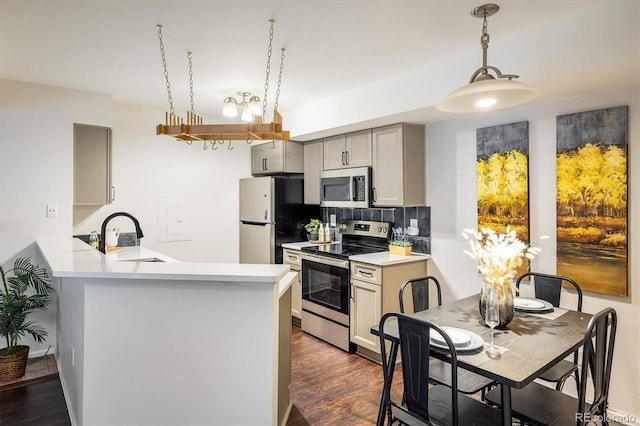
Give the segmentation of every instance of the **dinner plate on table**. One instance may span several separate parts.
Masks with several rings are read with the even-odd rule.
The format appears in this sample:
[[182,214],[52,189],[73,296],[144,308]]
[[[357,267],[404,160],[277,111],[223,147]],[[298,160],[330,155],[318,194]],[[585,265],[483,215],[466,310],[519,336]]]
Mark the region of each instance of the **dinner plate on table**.
[[[477,349],[483,346],[483,338],[477,334],[467,330],[451,327],[443,326],[442,328],[449,336],[457,351],[468,351]],[[430,335],[430,344],[436,347],[444,349],[448,349],[448,346],[442,336],[434,330],[432,328]]]
[[553,311],[553,307],[552,304],[545,300],[533,298],[527,298],[515,297],[514,300],[514,307],[516,311],[535,313],[544,313]]

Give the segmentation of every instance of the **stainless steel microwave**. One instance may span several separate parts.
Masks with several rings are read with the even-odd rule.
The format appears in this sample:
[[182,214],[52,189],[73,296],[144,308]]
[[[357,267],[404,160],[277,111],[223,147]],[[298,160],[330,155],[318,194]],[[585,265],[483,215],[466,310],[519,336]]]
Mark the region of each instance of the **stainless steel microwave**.
[[368,167],[361,167],[357,168],[352,168],[322,171],[320,177],[320,206],[325,207],[365,208],[370,207],[370,202],[371,192],[370,188],[371,180],[371,169]]

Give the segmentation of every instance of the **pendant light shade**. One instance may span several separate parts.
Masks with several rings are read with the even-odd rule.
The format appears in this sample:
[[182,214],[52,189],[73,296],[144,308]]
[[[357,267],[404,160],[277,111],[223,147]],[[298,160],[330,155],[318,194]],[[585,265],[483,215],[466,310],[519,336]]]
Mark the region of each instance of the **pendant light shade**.
[[490,80],[477,81],[473,82],[454,91],[444,98],[436,107],[442,111],[456,113],[466,113],[482,111],[491,111],[516,106],[531,101],[540,95],[540,91],[523,83],[512,80],[504,80],[488,79]]
[[489,35],[487,31],[487,17],[497,13],[499,6],[494,4],[486,4],[472,9],[471,15],[483,19],[483,29],[481,39],[481,44],[483,51],[483,65],[475,71],[470,79],[468,84],[454,91],[448,95],[436,105],[437,109],[445,112],[460,113],[465,113],[496,110],[516,106],[531,101],[540,95],[540,91],[523,83],[515,81],[519,76],[511,74],[502,74],[498,68],[487,65],[487,54],[489,39]]

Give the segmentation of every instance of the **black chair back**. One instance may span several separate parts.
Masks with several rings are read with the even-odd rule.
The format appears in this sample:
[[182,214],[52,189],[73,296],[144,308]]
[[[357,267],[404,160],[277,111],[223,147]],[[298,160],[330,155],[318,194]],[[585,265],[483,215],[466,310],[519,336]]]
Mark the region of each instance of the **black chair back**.
[[[605,415],[607,406],[614,347],[617,324],[617,314],[613,308],[606,308],[593,316],[588,325],[583,344],[583,359],[580,384],[578,413],[588,413],[592,416],[596,414]],[[586,411],[586,389],[589,372],[592,378],[593,392],[593,401]]]
[[442,304],[442,297],[440,284],[436,278],[432,276],[425,276],[407,280],[402,285],[399,292],[399,300],[400,310],[403,314],[405,312],[404,301],[404,294],[405,288],[410,287],[411,291],[413,306],[413,312],[419,312],[430,308],[429,293],[429,289],[430,281],[436,287],[437,293],[437,300],[438,306]]
[[519,289],[521,281],[528,276],[533,278],[535,297],[546,301],[550,303],[555,307],[559,307],[562,285],[565,283],[572,285],[575,289],[578,295],[577,311],[582,312],[582,299],[583,297],[581,288],[574,280],[566,276],[546,274],[531,272],[523,274],[517,278],[515,287]]
[[402,313],[390,312],[382,316],[379,325],[381,354],[385,388],[391,390],[391,384],[388,375],[388,360],[385,347],[384,332],[387,320],[391,318],[396,318],[400,343],[400,347],[404,392],[404,406],[391,401],[387,411],[391,410],[391,405],[400,410],[404,411],[426,423],[430,424],[429,413],[429,393],[430,385],[429,376],[430,334],[432,329],[439,333],[448,346],[448,350],[440,349],[446,351],[451,358],[450,364],[451,372],[451,425],[458,426],[458,410],[457,357],[454,345],[447,333],[435,324],[408,316]]

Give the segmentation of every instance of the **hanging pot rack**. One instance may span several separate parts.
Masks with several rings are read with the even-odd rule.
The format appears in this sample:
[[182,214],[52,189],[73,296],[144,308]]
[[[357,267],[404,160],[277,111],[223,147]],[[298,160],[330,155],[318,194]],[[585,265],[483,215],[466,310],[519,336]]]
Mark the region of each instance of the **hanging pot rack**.
[[[212,149],[216,149],[216,143],[222,144],[226,141],[244,140],[248,143],[257,140],[261,141],[272,140],[288,140],[291,132],[283,129],[282,116],[277,112],[282,75],[285,49],[281,48],[280,67],[273,113],[273,121],[269,123],[263,123],[263,117],[266,111],[270,69],[272,46],[274,20],[269,20],[270,25],[266,72],[265,91],[263,101],[263,115],[254,116],[251,122],[239,124],[204,124],[202,116],[195,113],[194,108],[192,61],[192,52],[187,52],[189,68],[190,102],[191,110],[186,112],[186,120],[177,115],[174,110],[166,62],[162,33],[163,25],[157,25],[158,35],[170,110],[165,113],[165,123],[156,125],[156,134],[169,136],[190,144],[194,141],[204,142],[203,149],[207,149],[207,142],[211,143]],[[232,149],[230,142],[227,149]]]

